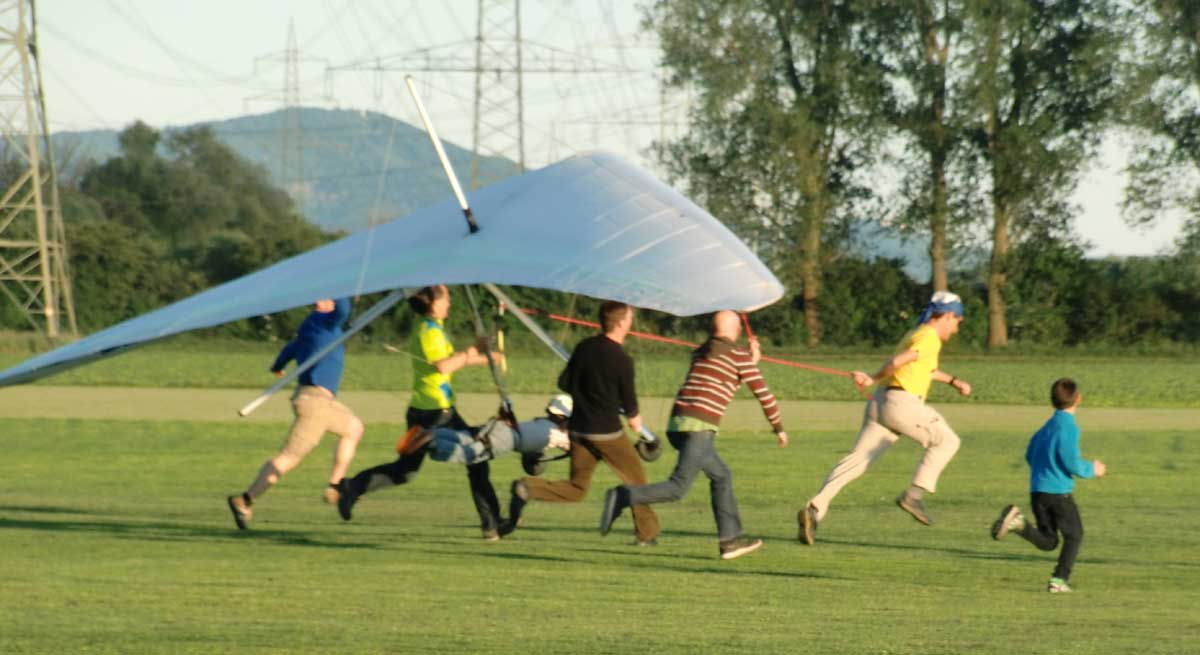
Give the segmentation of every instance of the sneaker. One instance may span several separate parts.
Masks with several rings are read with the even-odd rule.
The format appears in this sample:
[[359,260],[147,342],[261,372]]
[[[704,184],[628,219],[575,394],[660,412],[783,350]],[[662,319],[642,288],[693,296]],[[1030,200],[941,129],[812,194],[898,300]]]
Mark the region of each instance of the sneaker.
[[647,540],[643,540],[635,538],[632,542],[629,543],[630,546],[641,547],[654,547],[658,545],[657,538],[651,538]]
[[252,516],[252,509],[246,502],[242,495],[236,495],[227,497],[227,504],[232,514],[236,524],[240,530],[247,530],[247,522],[251,520]]
[[348,479],[344,478],[338,482],[338,490],[339,496],[336,502],[339,515],[344,520],[349,522],[352,518],[352,509],[358,498],[358,496],[352,488]]
[[927,513],[922,500],[911,496],[906,493],[902,493],[896,500],[896,504],[919,522],[925,525],[929,526],[933,524],[933,520]]
[[730,560],[755,551],[763,545],[762,539],[749,539],[740,537],[720,542],[719,547],[719,552],[721,559]]
[[521,525],[521,516],[524,506],[528,503],[529,497],[529,490],[527,485],[522,480],[518,479],[513,481],[511,485],[511,495],[509,511],[510,520],[514,527]]
[[798,512],[797,517],[799,528],[798,539],[807,545],[812,545],[814,542],[816,529],[818,525],[817,514],[817,509],[810,504]]
[[1047,590],[1050,593],[1070,593],[1074,590],[1068,585],[1067,581],[1053,576],[1048,583]]
[[486,530],[482,530],[482,537],[485,541],[492,542],[500,541],[501,537],[498,530],[494,529]]
[[602,536],[607,535],[611,529],[612,525],[615,520],[621,513],[625,506],[622,500],[621,487],[615,487],[606,491],[602,507],[602,511],[600,519],[600,532]]
[[1013,505],[1008,505],[1002,511],[999,517],[992,526],[991,533],[993,539],[998,540],[1002,538],[1010,531],[1023,529],[1025,522],[1023,517],[1017,506]]
[[336,504],[340,496],[339,487],[340,481],[337,483],[331,483],[323,490],[322,495],[323,501],[328,504]]

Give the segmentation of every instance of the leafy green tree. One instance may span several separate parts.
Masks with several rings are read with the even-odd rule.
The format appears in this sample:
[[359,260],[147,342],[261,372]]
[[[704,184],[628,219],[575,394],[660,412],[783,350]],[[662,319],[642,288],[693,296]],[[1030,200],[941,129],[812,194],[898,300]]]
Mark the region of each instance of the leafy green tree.
[[183,263],[168,256],[167,244],[123,224],[108,220],[85,220],[73,222],[70,227],[70,262],[76,311],[80,328],[85,331],[96,330],[157,308],[203,289],[205,281],[201,274],[187,270]]
[[[193,128],[169,135],[160,151],[161,134],[138,121],[119,135],[121,154],[84,172],[79,178],[79,192],[65,191],[63,198],[80,325],[92,328],[107,325],[183,298],[199,290],[225,282],[322,244],[330,237],[300,217],[286,194],[271,186],[263,169],[240,158],[207,128]],[[231,335],[260,336],[265,329],[291,330],[289,321],[251,322],[222,329]]]
[[[1152,225],[1170,211],[1181,211],[1188,217],[1194,232],[1200,224],[1200,4],[1186,0],[1141,0],[1132,16],[1138,29],[1136,41],[1145,51],[1134,59],[1130,69],[1130,88],[1125,121],[1139,136],[1127,172],[1130,176],[1122,208],[1127,221],[1135,225]],[[1189,243],[1186,237],[1179,242],[1182,247]]]
[[883,23],[879,30],[885,41],[891,70],[889,78],[897,104],[893,122],[899,130],[904,147],[896,163],[902,175],[898,210],[894,213],[901,231],[928,235],[933,290],[948,289],[950,255],[967,236],[968,227],[980,211],[978,198],[970,192],[978,183],[967,164],[966,121],[963,76],[954,74],[967,66],[964,45],[964,0],[916,0],[891,5],[891,11],[874,13]]
[[807,343],[816,345],[821,338],[820,301],[822,269],[829,249],[846,234],[845,224],[859,217],[872,193],[865,175],[877,158],[884,122],[879,119],[890,103],[880,42],[868,15],[879,3],[839,0],[808,4],[778,0],[660,0],[647,11],[647,22],[659,35],[670,85],[695,92],[689,133],[674,142],[656,144],[657,155],[674,178],[684,180],[695,197],[751,244],[788,284],[798,282],[802,288]]
[[991,255],[987,277],[989,330],[988,347],[1003,347],[1009,342],[1004,293],[1010,278],[1011,247],[1026,237],[1033,225],[1041,225],[1040,234],[1068,235],[1073,211],[1068,200],[1086,160],[1097,152],[1100,133],[1111,117],[1119,91],[1114,67],[1122,41],[1116,3],[1108,0],[970,0],[964,14],[964,45],[971,67],[959,73],[967,80],[966,113],[977,117],[969,127],[973,149],[990,183]]

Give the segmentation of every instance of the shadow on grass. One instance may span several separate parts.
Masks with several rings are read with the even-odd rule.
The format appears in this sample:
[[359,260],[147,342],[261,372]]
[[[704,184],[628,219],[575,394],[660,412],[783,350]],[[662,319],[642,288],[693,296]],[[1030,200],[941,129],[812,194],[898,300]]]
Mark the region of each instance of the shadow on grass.
[[[874,549],[897,550],[906,550],[941,553],[971,559],[1005,561],[1022,561],[1037,562],[1044,561],[1049,557],[1056,557],[1057,549],[1053,551],[1041,551],[1026,543],[1022,545],[1028,549],[1021,553],[988,552],[969,549],[895,543],[884,543],[845,539],[819,539],[817,543],[839,544]],[[1200,568],[1200,561],[1177,561],[1100,558],[1087,557],[1083,561],[1089,564],[1109,564],[1138,567],[1145,566],[1160,566],[1165,565]]]
[[[552,533],[586,533],[600,536],[597,526],[586,526],[577,525],[563,526],[559,525],[547,526],[532,525],[528,526],[524,525],[517,530],[517,534],[523,532],[547,534]],[[669,537],[695,537],[712,539],[715,544],[718,538],[715,531],[695,531],[672,529],[662,531],[661,536]],[[632,538],[633,532],[626,532],[621,528],[626,527],[632,530],[632,524],[623,525],[619,523],[614,526],[613,536],[609,539],[627,539]]]
[[282,545],[306,547],[341,549],[378,549],[378,544],[320,540],[306,533],[277,530],[256,530],[238,531],[207,526],[164,522],[117,522],[117,517],[112,521],[14,519],[0,516],[0,530],[35,530],[51,532],[106,534],[115,538],[146,541],[187,542],[229,542],[266,540]]
[[0,512],[21,512],[41,514],[62,514],[85,515],[110,515],[110,513],[101,511],[71,507],[67,507],[36,505],[0,505]]

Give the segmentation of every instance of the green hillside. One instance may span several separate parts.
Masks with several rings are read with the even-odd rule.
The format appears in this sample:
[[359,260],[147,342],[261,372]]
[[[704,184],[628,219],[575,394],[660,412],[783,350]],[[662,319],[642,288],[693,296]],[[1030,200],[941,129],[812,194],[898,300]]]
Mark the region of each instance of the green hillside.
[[[305,108],[298,110],[302,149],[302,185],[282,179],[283,128],[286,118],[283,110],[210,123],[218,138],[243,157],[264,167],[278,186],[286,187],[309,220],[326,229],[352,232],[369,225],[373,216],[376,222],[406,215],[418,208],[447,199],[450,191],[424,130],[375,112]],[[100,130],[96,131],[56,133],[51,137],[57,152],[72,152],[73,159],[103,161],[117,153],[117,131]],[[481,164],[480,184],[488,184],[515,173],[518,165],[508,160],[490,157]],[[471,165],[471,150],[448,142],[444,145],[454,167],[466,185]],[[164,136],[191,126],[163,127]]]

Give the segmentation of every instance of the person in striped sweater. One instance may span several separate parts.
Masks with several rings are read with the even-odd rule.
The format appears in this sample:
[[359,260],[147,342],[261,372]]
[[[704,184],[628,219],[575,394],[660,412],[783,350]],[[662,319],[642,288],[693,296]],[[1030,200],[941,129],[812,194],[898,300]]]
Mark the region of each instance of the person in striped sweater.
[[669,480],[653,484],[615,487],[606,493],[600,528],[602,534],[607,534],[613,522],[627,506],[678,501],[686,495],[697,475],[702,472],[710,479],[713,512],[717,526],[721,559],[732,559],[754,551],[762,545],[762,540],[744,538],[732,482],[732,474],[715,449],[715,441],[723,415],[738,388],[745,383],[756,396],[781,448],[788,444],[778,403],[766,384],[757,366],[761,353],[757,339],[750,337],[748,350],[737,345],[741,327],[737,314],[727,310],[714,313],[710,338],[693,352],[691,365],[683,385],[677,394],[667,429],[668,441],[678,452],[678,460]]

